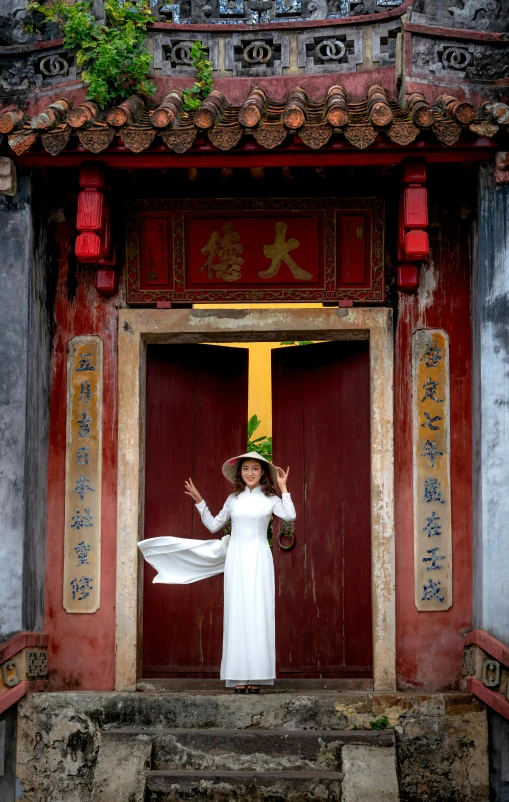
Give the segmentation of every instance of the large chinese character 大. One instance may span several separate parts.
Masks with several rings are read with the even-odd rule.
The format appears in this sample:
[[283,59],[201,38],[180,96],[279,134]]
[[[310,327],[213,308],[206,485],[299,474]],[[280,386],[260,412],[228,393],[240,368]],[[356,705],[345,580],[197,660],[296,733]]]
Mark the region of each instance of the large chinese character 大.
[[271,278],[278,274],[282,261],[288,266],[294,278],[301,280],[309,281],[313,278],[312,274],[300,267],[293,259],[289,252],[295,250],[300,246],[300,242],[294,238],[290,238],[286,241],[287,224],[283,222],[275,222],[275,240],[273,244],[268,244],[263,246],[264,255],[272,260],[268,268],[262,271],[257,271],[260,278]]
[[240,235],[235,230],[233,223],[227,222],[223,224],[223,236],[217,230],[212,233],[208,241],[201,251],[208,258],[198,270],[203,271],[206,267],[208,278],[222,278],[226,281],[237,281],[241,276],[241,267],[244,263],[244,259],[240,255],[245,250],[240,243]]

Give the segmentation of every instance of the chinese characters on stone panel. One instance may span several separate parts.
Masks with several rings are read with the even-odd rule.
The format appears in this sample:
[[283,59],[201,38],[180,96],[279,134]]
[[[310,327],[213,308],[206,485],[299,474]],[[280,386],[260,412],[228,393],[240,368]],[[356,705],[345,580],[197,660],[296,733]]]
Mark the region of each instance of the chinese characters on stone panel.
[[450,457],[449,434],[448,340],[445,332],[422,330],[414,333],[412,346],[414,422],[414,537],[415,559],[415,591],[416,605],[419,610],[433,610],[448,609],[452,603],[451,519],[449,461]]
[[[64,606],[67,612],[94,612],[99,606],[100,550],[100,508],[102,393],[102,341],[97,337],[75,337],[69,345],[66,483],[66,500],[64,572]],[[83,538],[83,529],[88,533],[87,542]],[[89,374],[85,380],[83,373]]]
[[[218,229],[212,232],[207,242],[201,249],[201,253],[208,257],[199,269],[200,273],[206,269],[208,279],[221,278],[229,282],[241,280],[242,276],[242,266],[246,261],[241,255],[244,251],[244,247],[240,241],[240,235],[235,229],[234,222],[225,222],[222,226],[222,234]],[[274,223],[274,242],[260,245],[260,263],[262,255],[271,260],[270,265],[265,269],[257,271],[259,278],[268,279],[278,276],[282,263],[287,266],[293,278],[303,281],[311,281],[313,277],[312,273],[304,269],[298,264],[289,252],[299,249],[300,241],[293,237],[287,238],[287,224],[281,220]]]

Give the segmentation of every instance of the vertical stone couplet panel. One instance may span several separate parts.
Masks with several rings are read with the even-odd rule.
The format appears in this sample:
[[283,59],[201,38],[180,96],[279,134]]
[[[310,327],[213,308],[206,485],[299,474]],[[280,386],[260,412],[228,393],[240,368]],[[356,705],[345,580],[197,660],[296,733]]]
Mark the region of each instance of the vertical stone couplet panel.
[[449,357],[449,337],[443,330],[419,330],[412,335],[412,349],[414,460],[414,544],[415,574],[415,603],[418,610],[425,612],[447,610],[452,606],[452,546],[450,465]]
[[102,421],[103,375],[103,342],[99,336],[77,336],[68,343],[65,508],[63,606],[68,613],[94,613],[100,606],[101,540]]

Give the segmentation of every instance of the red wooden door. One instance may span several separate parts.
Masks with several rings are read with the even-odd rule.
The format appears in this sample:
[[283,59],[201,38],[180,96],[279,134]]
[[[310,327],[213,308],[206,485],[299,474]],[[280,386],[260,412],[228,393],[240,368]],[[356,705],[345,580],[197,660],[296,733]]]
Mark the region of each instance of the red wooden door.
[[[221,466],[228,457],[246,451],[246,437],[248,380],[248,350],[206,345],[148,346],[147,361],[146,413],[145,532],[145,537],[172,536],[204,539],[222,536],[210,534],[203,525],[191,499],[184,492],[184,480],[191,476],[214,515],[219,512],[232,487],[222,475]],[[147,678],[188,676],[213,677],[220,671],[223,618],[223,575],[188,585],[175,586],[151,583],[156,571],[145,562],[144,567],[143,649],[143,676]]]
[[276,574],[276,628],[278,677],[370,677],[372,669],[371,558],[370,527],[370,433],[369,344],[364,342],[335,342],[277,349],[272,351],[274,461],[276,465],[290,466],[289,488],[297,510],[295,547],[289,551],[281,551],[275,536],[273,550]]

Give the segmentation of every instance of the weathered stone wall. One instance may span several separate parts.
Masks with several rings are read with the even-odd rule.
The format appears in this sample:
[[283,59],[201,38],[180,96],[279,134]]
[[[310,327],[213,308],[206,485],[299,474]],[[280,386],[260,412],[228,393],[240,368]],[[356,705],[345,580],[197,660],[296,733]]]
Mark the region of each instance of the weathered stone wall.
[[4,334],[0,343],[0,435],[2,442],[0,461],[0,504],[3,514],[2,538],[0,542],[0,636],[20,629],[37,630],[42,629],[44,585],[49,391],[50,371],[50,308],[51,304],[50,259],[42,201],[31,179],[26,175],[20,177],[16,197],[0,197],[0,230],[2,234],[2,260],[0,272],[0,312]]
[[485,707],[468,695],[450,694],[428,696],[367,694],[363,693],[340,694],[323,692],[317,695],[273,694],[242,698],[225,694],[215,695],[120,693],[69,693],[31,694],[21,701],[19,715],[18,775],[24,792],[21,798],[26,802],[45,802],[50,799],[80,802],[94,798],[94,778],[105,731],[118,728],[130,728],[143,739],[154,737],[154,731],[170,728],[233,729],[257,728],[295,730],[340,730],[371,727],[369,723],[385,715],[396,734],[400,798],[405,802],[488,802],[487,721]]
[[[477,220],[473,230],[473,364],[474,368],[473,395],[474,475],[475,490],[474,521],[474,627],[485,631],[509,645],[509,595],[507,591],[507,578],[509,574],[509,553],[507,545],[507,522],[509,515],[509,279],[509,185],[495,187],[492,164],[480,166]],[[490,725],[491,782],[497,801],[502,802],[509,800],[509,722],[493,712]]]

